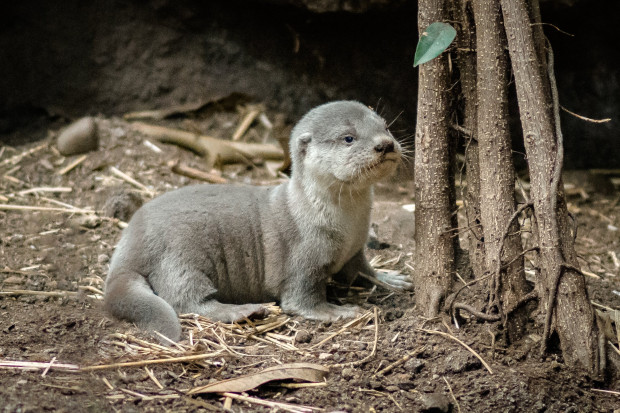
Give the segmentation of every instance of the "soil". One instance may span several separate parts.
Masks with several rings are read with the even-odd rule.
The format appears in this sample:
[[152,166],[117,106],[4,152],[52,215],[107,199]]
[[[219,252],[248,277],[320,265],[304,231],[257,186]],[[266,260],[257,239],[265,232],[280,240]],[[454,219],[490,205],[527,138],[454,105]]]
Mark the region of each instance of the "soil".
[[[220,395],[186,395],[187,390],[210,382],[237,377],[283,363],[306,362],[331,367],[326,386],[288,388],[275,381],[247,393],[255,398],[334,411],[612,412],[620,406],[620,395],[597,390],[620,390],[617,383],[597,381],[564,365],[558,351],[539,359],[542,314],[533,309],[529,335],[520,342],[507,345],[499,323],[482,323],[466,317],[457,328],[447,315],[444,320],[424,320],[413,306],[412,294],[394,294],[379,288],[353,292],[341,301],[356,302],[372,312],[360,325],[348,326],[346,320],[330,324],[311,322],[295,317],[273,331],[274,342],[258,336],[219,335],[222,353],[206,360],[148,365],[154,380],[143,365],[88,371],[74,371],[61,365],[87,366],[161,358],[161,352],[143,350],[156,340],[128,323],[109,318],[102,309],[101,293],[109,259],[122,231],[117,220],[102,214],[86,215],[50,211],[4,210],[0,212],[0,292],[25,290],[0,296],[0,361],[53,362],[51,369],[0,368],[0,408],[3,412],[160,411],[223,411],[225,399]],[[202,158],[181,148],[148,140],[163,150],[158,154],[123,119],[98,117],[100,148],[62,176],[58,172],[80,156],[65,158],[54,149],[58,129],[53,129],[45,140],[18,147],[3,147],[0,151],[0,204],[104,210],[107,200],[121,193],[135,193],[146,202],[152,196],[112,174],[111,166],[133,177],[156,195],[198,181],[171,172],[176,161],[201,170],[205,168]],[[613,256],[620,257],[620,205],[617,187],[602,193],[567,174],[567,183],[578,189],[568,198],[579,229],[576,243],[587,278],[589,295],[599,308],[620,308],[620,270]],[[389,182],[378,185],[373,218],[381,250],[368,250],[375,263],[413,275],[413,213],[405,211],[402,205],[413,204],[413,183],[400,174]],[[158,122],[170,126],[229,138],[241,119],[240,113],[220,109]],[[225,166],[221,175],[232,183],[275,184],[286,177],[274,173],[274,164]],[[286,135],[290,126],[278,122],[271,132],[255,124],[246,135],[251,140]],[[278,410],[234,399],[232,412]],[[66,188],[65,192],[19,192],[41,187]],[[476,289],[460,297],[476,305]],[[420,330],[437,328],[451,336],[432,334]],[[273,343],[279,340],[291,344],[295,351]],[[8,160],[33,148],[32,154]],[[382,370],[400,360],[400,364],[381,374]],[[337,335],[320,345],[321,341],[339,331]],[[189,347],[187,325],[184,344]],[[272,120],[282,117],[267,113]],[[198,346],[189,353],[199,354]],[[488,364],[489,370],[474,353]]]

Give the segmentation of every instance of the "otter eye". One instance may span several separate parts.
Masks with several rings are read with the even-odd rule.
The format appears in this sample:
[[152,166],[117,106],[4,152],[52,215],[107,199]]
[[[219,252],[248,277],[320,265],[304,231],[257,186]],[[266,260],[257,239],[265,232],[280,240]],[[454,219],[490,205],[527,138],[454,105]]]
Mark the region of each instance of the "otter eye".
[[353,142],[356,139],[352,136],[348,135],[344,137],[344,141],[349,144]]

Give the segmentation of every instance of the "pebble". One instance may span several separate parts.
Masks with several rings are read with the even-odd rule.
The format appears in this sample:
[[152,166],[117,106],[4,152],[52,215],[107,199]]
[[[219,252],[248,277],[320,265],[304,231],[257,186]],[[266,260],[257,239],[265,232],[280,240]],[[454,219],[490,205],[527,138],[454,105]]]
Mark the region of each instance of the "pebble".
[[354,377],[355,371],[351,368],[344,368],[341,373],[342,378],[346,379],[350,379]]
[[417,358],[412,358],[414,359],[409,359],[404,365],[405,370],[412,373],[412,374],[420,372],[424,367],[426,363],[422,360]]
[[304,344],[306,343],[310,343],[313,337],[313,335],[307,331],[303,330],[299,330],[295,336],[295,342]]
[[470,353],[463,351],[457,351],[452,353],[445,358],[444,365],[442,371],[445,372],[461,373],[460,372],[475,370],[482,367],[480,360]]
[[77,225],[82,226],[86,228],[92,229],[98,227],[102,222],[101,218],[96,215],[92,214],[85,214],[87,215],[82,215],[75,217],[72,221]]
[[422,408],[421,412],[430,413],[447,413],[451,411],[451,403],[448,397],[441,393],[427,393],[420,395],[420,400],[422,404]]
[[57,148],[62,155],[67,156],[86,153],[98,149],[99,139],[97,125],[93,117],[85,117],[76,121],[63,130],[58,137],[57,144]]

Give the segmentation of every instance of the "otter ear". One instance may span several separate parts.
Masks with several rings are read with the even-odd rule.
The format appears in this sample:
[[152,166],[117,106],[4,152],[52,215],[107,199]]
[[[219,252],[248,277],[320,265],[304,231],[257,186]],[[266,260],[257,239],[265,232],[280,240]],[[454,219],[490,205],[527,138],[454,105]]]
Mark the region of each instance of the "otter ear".
[[298,137],[298,151],[300,158],[305,158],[306,153],[307,151],[307,147],[309,143],[311,140],[311,133],[307,132],[302,134]]
[[300,145],[307,146],[311,139],[311,134],[310,132],[306,132],[302,134],[301,134],[298,139],[299,139]]

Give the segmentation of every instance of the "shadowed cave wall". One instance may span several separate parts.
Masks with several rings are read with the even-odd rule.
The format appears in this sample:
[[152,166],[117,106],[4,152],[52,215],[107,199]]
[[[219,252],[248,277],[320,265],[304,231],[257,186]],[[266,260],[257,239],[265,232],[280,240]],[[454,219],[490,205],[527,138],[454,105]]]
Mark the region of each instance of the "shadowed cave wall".
[[[349,0],[326,2],[296,0],[132,1],[97,0],[91,2],[27,0],[0,4],[0,123],[0,140],[12,145],[45,137],[45,127],[54,119],[64,120],[90,114],[118,115],[130,111],[159,108],[187,102],[205,102],[238,92],[265,102],[270,108],[287,113],[292,121],[316,104],[335,99],[358,99],[383,111],[388,119],[402,111],[401,122],[410,132],[414,131],[417,71],[411,66],[417,38],[415,2],[380,0]],[[620,168],[620,145],[618,137],[618,116],[620,112],[620,80],[614,20],[620,11],[617,1],[543,2],[543,20],[575,35],[571,38],[546,25],[545,30],[554,46],[561,103],[569,110],[594,118],[612,117],[612,122],[601,124],[588,123],[563,113],[563,125],[566,142],[566,166],[570,168],[601,167]]]

